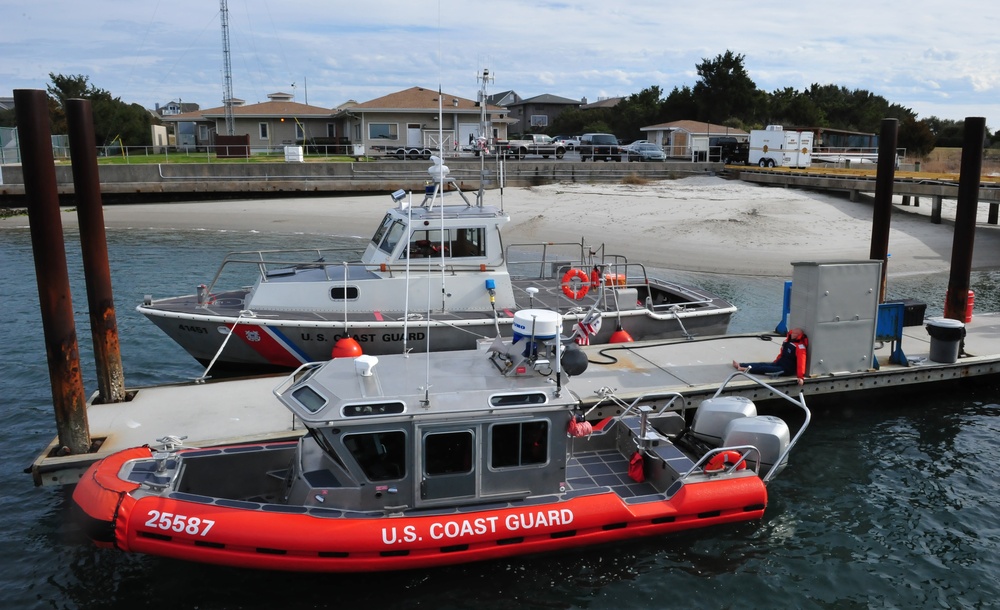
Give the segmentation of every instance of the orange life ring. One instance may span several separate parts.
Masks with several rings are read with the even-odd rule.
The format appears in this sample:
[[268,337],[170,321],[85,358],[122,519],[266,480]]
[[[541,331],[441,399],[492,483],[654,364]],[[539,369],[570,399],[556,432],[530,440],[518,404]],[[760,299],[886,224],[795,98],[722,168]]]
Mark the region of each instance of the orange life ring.
[[[576,300],[582,299],[588,292],[590,288],[590,279],[587,274],[583,270],[572,268],[564,275],[561,282],[562,290],[567,297]],[[575,289],[571,288],[572,279],[577,279],[579,283],[579,287]]]
[[714,455],[702,469],[706,472],[719,472],[724,470],[739,462],[739,464],[736,470],[743,470],[747,467],[745,460],[741,462],[742,455],[737,451],[725,451]]

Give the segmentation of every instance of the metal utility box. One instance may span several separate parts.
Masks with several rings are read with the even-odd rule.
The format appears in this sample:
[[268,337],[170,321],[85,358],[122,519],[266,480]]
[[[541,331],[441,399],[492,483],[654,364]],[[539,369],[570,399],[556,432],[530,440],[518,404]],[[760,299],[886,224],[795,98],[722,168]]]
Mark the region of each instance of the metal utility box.
[[807,375],[818,375],[841,372],[862,372],[871,369],[875,338],[881,277],[881,261],[867,261],[825,262],[794,262],[788,328],[800,327],[804,330],[809,340],[809,354]]

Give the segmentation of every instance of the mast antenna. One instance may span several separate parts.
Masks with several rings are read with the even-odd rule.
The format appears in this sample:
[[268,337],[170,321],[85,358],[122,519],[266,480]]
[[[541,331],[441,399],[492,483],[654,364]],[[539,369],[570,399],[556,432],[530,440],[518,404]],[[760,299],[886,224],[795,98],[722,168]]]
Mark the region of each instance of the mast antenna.
[[223,52],[224,72],[223,76],[224,82],[224,101],[226,130],[228,136],[235,135],[235,130],[233,108],[232,77],[232,73],[230,51],[229,28],[229,17],[228,4],[227,0],[220,0],[220,6],[222,34]]

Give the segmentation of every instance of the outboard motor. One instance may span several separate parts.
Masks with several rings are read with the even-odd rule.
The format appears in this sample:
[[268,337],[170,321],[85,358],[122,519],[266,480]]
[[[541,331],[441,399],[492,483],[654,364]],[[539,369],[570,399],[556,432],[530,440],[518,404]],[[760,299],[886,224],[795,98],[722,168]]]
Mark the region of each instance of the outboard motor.
[[[740,446],[749,445],[757,448],[760,453],[760,475],[765,476],[775,467],[777,461],[789,445],[790,441],[790,431],[785,421],[777,417],[764,415],[733,419],[725,427],[722,442],[723,446]],[[748,466],[752,466],[756,459],[756,454],[752,452],[747,456]],[[775,476],[785,468],[785,462],[777,466]]]
[[715,447],[731,444],[723,442],[727,427],[732,421],[745,418],[751,418],[757,415],[756,405],[749,399],[739,396],[721,396],[703,400],[700,404],[695,413],[690,432],[692,436]]

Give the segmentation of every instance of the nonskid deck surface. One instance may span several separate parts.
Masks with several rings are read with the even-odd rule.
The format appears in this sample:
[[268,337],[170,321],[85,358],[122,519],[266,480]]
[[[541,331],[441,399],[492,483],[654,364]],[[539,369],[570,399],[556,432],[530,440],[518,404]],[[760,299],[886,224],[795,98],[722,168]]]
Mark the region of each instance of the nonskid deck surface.
[[628,476],[629,461],[617,450],[610,449],[602,451],[588,452],[571,458],[567,461],[566,476],[568,485],[572,491],[583,491],[607,488],[622,498],[633,498],[659,494],[649,482],[638,483]]

